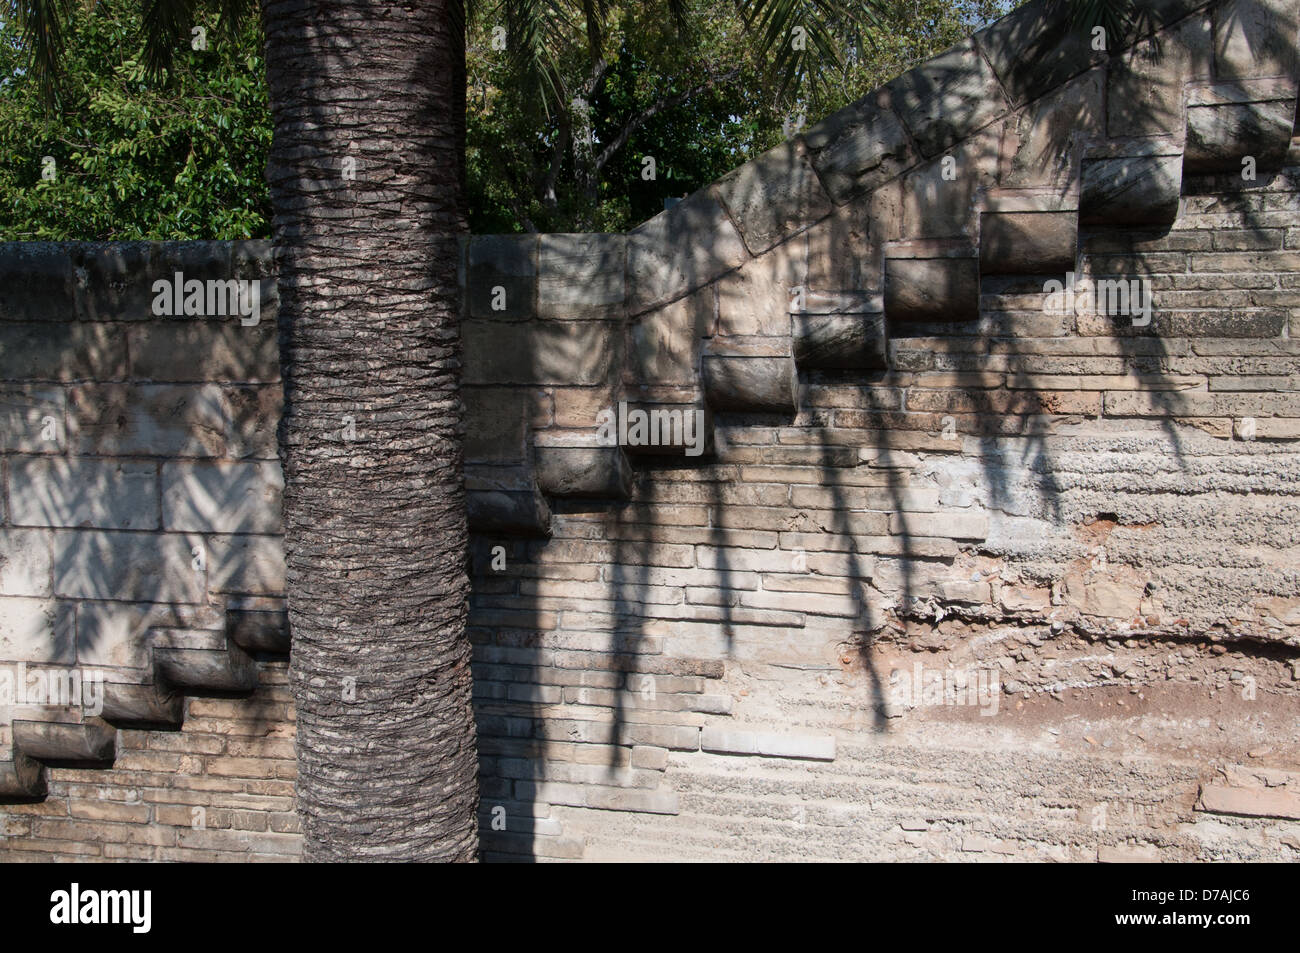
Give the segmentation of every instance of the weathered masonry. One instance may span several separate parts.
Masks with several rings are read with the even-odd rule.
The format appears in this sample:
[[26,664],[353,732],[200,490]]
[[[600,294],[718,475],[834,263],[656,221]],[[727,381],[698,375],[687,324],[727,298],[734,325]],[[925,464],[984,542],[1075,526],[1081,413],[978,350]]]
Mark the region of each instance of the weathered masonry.
[[[1171,0],[1150,5],[1152,35],[1113,37],[1101,52],[1032,3],[625,235],[477,236],[465,246],[465,382],[485,858],[1298,859],[1300,845],[1300,151],[1295,149],[1297,0],[1205,3]],[[279,397],[272,257],[257,244],[9,245],[0,250],[0,420],[3,424],[0,673],[15,694],[0,724],[2,858],[277,859],[298,853],[275,436]],[[262,318],[152,315],[152,281],[180,272],[188,279],[259,280]],[[677,446],[613,446],[598,433],[602,412],[624,408],[699,413],[709,440],[698,457]]]

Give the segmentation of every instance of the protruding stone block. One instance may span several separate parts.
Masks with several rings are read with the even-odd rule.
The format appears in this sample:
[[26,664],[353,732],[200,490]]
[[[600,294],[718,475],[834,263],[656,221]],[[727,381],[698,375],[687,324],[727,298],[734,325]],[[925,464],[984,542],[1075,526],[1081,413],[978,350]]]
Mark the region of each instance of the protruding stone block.
[[852,314],[799,314],[794,316],[794,354],[799,365],[814,368],[884,368],[888,366],[887,337],[883,312]]
[[88,763],[93,764],[111,763],[115,756],[116,729],[99,718],[91,718],[82,723],[70,723],[17,720],[13,721],[13,745],[24,754],[39,761],[66,764]]
[[229,609],[226,614],[226,632],[229,639],[248,652],[261,652],[287,655],[290,650],[290,633],[286,611],[278,610]]
[[0,801],[14,803],[43,800],[47,792],[47,785],[43,765],[15,749],[8,760],[0,760]]
[[1276,170],[1284,163],[1292,138],[1296,101],[1296,81],[1288,79],[1222,84],[1192,88],[1189,92],[1184,168],[1188,173],[1241,173],[1243,157],[1252,157],[1259,172]]
[[703,358],[706,400],[716,410],[757,412],[796,413],[798,405],[798,382],[796,365],[792,356],[771,357],[767,356],[707,355]]
[[980,272],[985,275],[1006,274],[1062,274],[1073,269],[1077,251],[1078,211],[1056,211],[1052,212],[1006,212],[982,214],[980,228]]
[[257,665],[249,655],[236,645],[230,644],[223,649],[185,648],[154,648],[155,669],[168,685],[193,693],[214,692],[251,692],[258,683]]
[[[712,411],[707,405],[637,402],[625,402],[619,405],[619,414],[626,413],[629,420],[627,427],[628,440],[621,445],[626,453],[635,456],[670,456],[696,460],[714,452],[714,429]],[[637,430],[638,426],[644,426],[644,434]]]
[[110,724],[123,727],[175,730],[182,725],[184,714],[184,695],[161,688],[153,683],[140,684],[106,683],[104,687],[104,708],[102,714],[103,719]]
[[592,436],[583,435],[583,444],[567,445],[555,444],[535,447],[538,487],[549,496],[624,499],[631,494],[631,470],[622,447],[596,445]]
[[550,535],[550,509],[543,495],[536,487],[526,490],[471,490],[467,492],[468,523],[471,531],[482,533],[501,533],[513,535],[546,537]]
[[789,235],[830,214],[831,204],[808,160],[803,142],[796,140],[784,142],[728,174],[716,184],[717,194],[738,224],[745,243],[751,254],[760,255]]
[[1085,158],[1079,213],[1081,226],[1142,226],[1171,224],[1177,216],[1181,187],[1183,157],[1181,151],[1174,154],[1157,153],[1091,158]]

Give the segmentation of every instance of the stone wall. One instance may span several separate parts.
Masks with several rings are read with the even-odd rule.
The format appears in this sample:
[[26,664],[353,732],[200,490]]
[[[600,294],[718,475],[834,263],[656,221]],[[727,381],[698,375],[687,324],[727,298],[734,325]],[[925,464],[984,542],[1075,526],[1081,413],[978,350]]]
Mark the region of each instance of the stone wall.
[[[480,236],[464,247],[466,443],[475,589],[473,611],[485,858],[1293,859],[1300,848],[1300,563],[1296,559],[1300,504],[1300,151],[1294,150],[1296,2],[1171,2],[1153,6],[1151,29],[1098,53],[1033,3],[625,235]],[[5,563],[0,566],[0,660],[107,671],[104,712],[14,708],[0,731],[0,787],[4,857],[282,858],[297,851],[278,530],[273,268],[263,246],[207,245],[7,246],[0,258]],[[261,280],[261,321],[153,316],[151,281],[173,275]],[[610,445],[600,427],[622,402],[625,410],[698,415],[708,439],[699,447]],[[1132,300],[1103,314],[1048,295],[1120,278]]]

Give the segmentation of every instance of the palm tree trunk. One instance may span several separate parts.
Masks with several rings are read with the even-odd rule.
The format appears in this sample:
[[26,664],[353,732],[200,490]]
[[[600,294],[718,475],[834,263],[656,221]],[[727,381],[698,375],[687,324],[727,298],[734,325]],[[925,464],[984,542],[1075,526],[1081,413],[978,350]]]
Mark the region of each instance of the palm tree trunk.
[[364,0],[262,0],[274,135],[268,166],[279,268],[281,349],[286,393],[281,435],[289,616],[293,640],[291,681],[297,712],[298,795],[307,859],[474,860],[477,852],[477,767],[466,622],[468,591],[459,391],[458,238],[465,230],[462,194],[464,46],[461,0],[434,0],[392,5]]

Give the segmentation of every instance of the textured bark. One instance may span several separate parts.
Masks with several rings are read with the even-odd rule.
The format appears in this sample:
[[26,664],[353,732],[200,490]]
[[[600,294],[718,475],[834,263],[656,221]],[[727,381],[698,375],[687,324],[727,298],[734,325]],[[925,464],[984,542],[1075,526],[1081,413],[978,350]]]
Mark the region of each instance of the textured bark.
[[[297,711],[298,791],[307,859],[473,860],[477,853],[477,767],[467,638],[466,526],[462,469],[457,268],[457,238],[465,229],[461,184],[464,79],[459,0],[426,0],[409,6],[352,0],[263,0],[274,136],[268,167],[279,269],[281,342],[286,400],[280,442],[286,483],[283,501],[292,653],[291,682]],[[355,161],[355,180],[344,177],[346,156]]]

